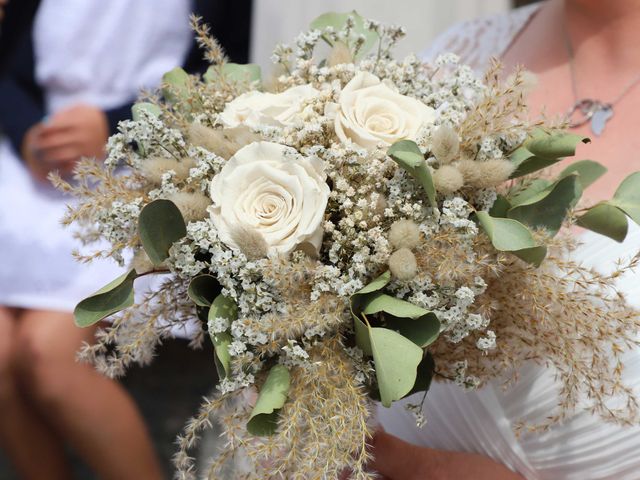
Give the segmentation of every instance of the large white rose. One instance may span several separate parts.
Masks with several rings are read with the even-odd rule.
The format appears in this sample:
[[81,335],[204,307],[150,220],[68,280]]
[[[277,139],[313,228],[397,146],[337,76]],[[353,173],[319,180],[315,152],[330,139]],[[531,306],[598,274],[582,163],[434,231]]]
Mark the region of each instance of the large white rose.
[[303,102],[317,95],[318,91],[310,85],[303,85],[290,88],[277,94],[254,91],[243,94],[227,104],[224,110],[219,117],[224,126],[228,128],[233,128],[243,125],[254,127],[262,125],[274,125],[283,126],[294,124],[302,109]]
[[[298,248],[318,254],[322,241],[322,223],[330,191],[326,179],[321,160],[316,157],[305,157],[292,148],[279,144],[267,142],[256,142],[240,149],[225,165],[219,174],[215,176],[210,185],[210,194],[213,201],[210,213],[222,241],[229,246],[243,250],[243,233],[259,234],[266,244],[267,252],[276,252],[285,255]],[[255,243],[254,239],[246,238],[247,243]]]
[[338,136],[343,143],[352,142],[369,150],[373,150],[380,144],[388,146],[402,139],[415,139],[421,127],[426,124],[433,123],[435,116],[435,110],[416,99],[400,94],[381,82],[379,78],[369,72],[360,72],[344,87],[339,98],[339,108],[336,114],[335,123],[335,129]]

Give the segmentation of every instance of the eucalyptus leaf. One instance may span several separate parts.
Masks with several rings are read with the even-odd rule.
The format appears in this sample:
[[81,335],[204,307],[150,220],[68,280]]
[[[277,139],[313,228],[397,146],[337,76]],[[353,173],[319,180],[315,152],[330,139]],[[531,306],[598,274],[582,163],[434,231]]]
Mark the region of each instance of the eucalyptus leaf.
[[[229,346],[232,341],[231,335],[227,332],[215,332],[209,331],[210,338],[214,346],[216,367],[220,378],[225,378],[231,374],[230,364],[231,358],[229,351]],[[208,324],[217,318],[226,318],[230,323],[237,319],[238,315],[237,310],[237,306],[233,299],[220,294],[212,301],[208,314]],[[216,281],[216,288],[219,292],[219,287]]]
[[420,392],[427,392],[430,388],[435,371],[435,363],[432,355],[428,351],[421,362],[418,366],[416,380],[414,386],[408,395]]
[[88,327],[111,315],[129,307],[133,305],[134,301],[134,295],[133,284],[138,275],[135,270],[132,269],[114,280],[90,296],[78,303],[74,310],[74,316],[76,325],[80,327]]
[[430,312],[407,301],[382,293],[375,293],[367,296],[361,305],[362,311],[365,315],[372,315],[377,313],[384,312],[399,318],[411,318],[413,319],[427,315]]
[[372,293],[380,290],[386,286],[391,280],[391,275],[390,271],[386,271],[360,290],[353,295],[362,295]]
[[534,155],[541,158],[554,159],[562,158],[575,155],[576,146],[580,143],[589,143],[590,139],[583,136],[568,132],[560,132],[558,133],[536,135],[525,143],[526,148]]
[[504,196],[499,194],[493,204],[488,213],[493,217],[498,217],[503,218],[507,216],[507,212],[512,206],[509,200]]
[[539,266],[546,255],[546,247],[537,245],[531,233],[527,227],[521,223],[515,220],[507,218],[497,218],[491,217],[487,212],[479,211],[475,214],[481,226],[488,236],[491,241],[493,246],[499,251],[511,252],[526,262]]
[[220,287],[215,277],[207,274],[202,274],[195,277],[190,281],[187,293],[190,299],[199,306],[204,307],[209,307],[219,293]]
[[509,210],[507,216],[532,228],[544,228],[553,236],[559,231],[569,210],[576,205],[582,194],[582,187],[577,174],[570,174],[549,187]]
[[[349,17],[354,19],[353,38],[348,40],[355,40],[356,36],[363,35],[366,40],[357,55],[356,60],[365,55],[375,44],[380,39],[377,33],[365,27],[365,22],[364,18],[354,11],[346,13],[329,12],[319,16],[310,23],[310,28],[313,29],[323,30],[328,27],[332,27],[334,31],[338,32],[344,28]],[[330,38],[322,37],[329,45],[333,46]]]
[[613,198],[609,203],[618,207],[636,223],[640,225],[640,172],[635,172],[625,178],[616,191]]
[[364,354],[370,356],[373,354],[370,341],[368,327],[355,315],[353,315],[354,323],[355,338],[356,346],[362,350]]
[[578,175],[580,183],[583,189],[587,188],[607,172],[607,169],[599,163],[592,160],[582,160],[573,163],[563,170],[560,174],[559,178],[563,178],[574,173]]
[[578,225],[613,239],[618,242],[624,241],[628,232],[628,220],[626,215],[617,207],[606,202],[601,202],[588,210],[586,213],[578,218],[576,223]]
[[154,117],[159,117],[162,112],[161,108],[157,105],[152,103],[146,102],[138,102],[133,105],[131,109],[132,114],[132,118],[134,121],[138,121],[142,119],[142,112],[148,113],[150,115]]
[[387,153],[396,163],[416,179],[425,192],[432,208],[437,208],[435,186],[429,168],[426,163],[424,157],[416,143],[410,140],[402,140],[390,146]]
[[188,82],[189,76],[187,72],[180,67],[176,67],[163,75],[162,80],[163,87],[162,88],[162,94],[166,101],[170,103],[174,103],[186,99],[188,96]]
[[160,199],[151,202],[144,207],[139,215],[138,224],[138,229],[141,242],[145,251],[154,265],[158,266],[168,258],[169,254],[169,248],[176,242],[183,238],[186,234],[186,228],[185,223],[180,211],[174,203],[168,200]]
[[508,197],[512,207],[528,203],[531,199],[536,197],[543,192],[548,189],[548,187],[552,185],[551,181],[544,179],[535,179],[528,183],[526,187],[519,190],[513,195]]
[[209,67],[203,77],[206,83],[211,83],[217,80],[220,74],[224,77],[227,82],[239,84],[246,84],[250,85],[261,80],[261,69],[259,65],[255,64],[248,64],[226,63],[223,66],[213,65]]
[[417,375],[417,368],[422,360],[423,354],[422,349],[400,334],[392,330],[381,328],[369,328],[371,346],[375,365],[376,375],[382,405],[390,407],[393,401],[399,400],[409,393],[415,384]]
[[432,311],[415,319],[407,318],[399,318],[387,319],[387,326],[394,330],[398,331],[401,335],[407,338],[420,347],[425,348],[431,344],[440,336],[441,325],[436,315]]
[[277,428],[277,421],[279,410],[285,405],[290,384],[290,375],[288,369],[282,365],[275,365],[271,369],[261,389],[247,425],[247,429],[251,434],[261,436],[274,434]]

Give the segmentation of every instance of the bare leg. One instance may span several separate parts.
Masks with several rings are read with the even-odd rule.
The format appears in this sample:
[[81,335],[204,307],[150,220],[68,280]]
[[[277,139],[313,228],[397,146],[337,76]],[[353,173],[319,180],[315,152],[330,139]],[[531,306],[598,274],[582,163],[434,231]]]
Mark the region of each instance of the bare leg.
[[67,440],[101,479],[108,480],[155,480],[163,477],[147,431],[142,419],[134,403],[118,383],[98,374],[91,365],[76,363],[75,355],[82,342],[92,340],[93,330],[76,328],[71,314],[43,311],[26,311],[20,319],[18,336],[20,380],[36,406],[61,436]]
[[40,419],[36,411],[32,410],[20,395],[12,368],[11,352],[16,340],[17,322],[17,313],[0,306],[0,442],[20,476],[26,480],[37,480],[45,478],[55,480],[70,479],[71,474],[65,459],[65,453],[61,442],[54,434]]

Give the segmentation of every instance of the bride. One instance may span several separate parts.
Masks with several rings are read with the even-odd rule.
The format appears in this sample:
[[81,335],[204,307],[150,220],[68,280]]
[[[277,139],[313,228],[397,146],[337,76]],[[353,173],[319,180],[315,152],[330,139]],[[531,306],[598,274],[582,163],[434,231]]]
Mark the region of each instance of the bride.
[[[380,411],[380,420],[384,430],[375,439],[375,469],[390,480],[435,479],[552,479],[557,480],[640,479],[640,426],[623,427],[607,423],[583,411],[546,432],[515,435],[513,429],[517,421],[540,422],[557,404],[557,388],[552,371],[542,366],[531,365],[521,371],[519,383],[504,391],[499,381],[469,393],[451,384],[433,384],[424,408],[428,424],[420,431],[401,405]],[[549,0],[499,17],[479,20],[455,27],[436,42],[427,56],[449,51],[457,52],[463,60],[481,70],[492,56],[501,58],[508,71],[520,63],[537,75],[538,84],[529,97],[532,108],[554,115],[571,112],[572,131],[591,137],[593,142],[577,151],[577,158],[593,158],[607,166],[609,173],[586,191],[587,199],[594,201],[609,198],[625,175],[640,169],[638,126],[640,122],[640,57],[636,48],[640,43],[640,0]],[[640,249],[640,229],[633,225],[623,245],[588,232],[582,235],[583,246],[575,253],[584,263],[602,271],[611,270],[619,257],[629,258]],[[619,281],[619,288],[631,303],[640,308],[640,270],[636,270]],[[640,351],[629,353],[625,360],[627,382],[640,395]]]

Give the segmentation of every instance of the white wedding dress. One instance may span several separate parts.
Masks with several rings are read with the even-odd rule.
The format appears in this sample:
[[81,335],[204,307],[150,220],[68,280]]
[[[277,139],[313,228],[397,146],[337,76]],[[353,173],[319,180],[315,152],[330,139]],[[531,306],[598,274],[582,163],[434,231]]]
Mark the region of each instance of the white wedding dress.
[[[456,385],[437,382],[432,385],[423,409],[428,423],[421,429],[416,427],[414,419],[401,405],[416,398],[399,402],[389,409],[380,407],[378,414],[385,430],[412,443],[444,450],[472,452],[490,457],[531,480],[553,480],[640,479],[640,426],[623,428],[581,411],[565,422],[542,434],[523,434],[517,438],[513,431],[514,424],[521,420],[539,424],[557,405],[557,384],[550,369],[531,364],[522,370],[519,382],[505,392],[498,381],[476,391],[466,391]],[[517,10],[510,14],[464,24],[446,35],[436,43],[429,53],[453,51],[461,55],[462,61],[481,68],[490,56],[500,56],[539,7],[535,6]],[[574,255],[585,264],[604,272],[612,270],[616,261],[621,258],[629,258],[640,251],[640,228],[631,222],[628,238],[621,244],[590,232],[581,235],[582,245]],[[628,385],[633,387],[640,399],[640,351],[632,351],[625,356],[625,378]],[[618,286],[634,306],[640,308],[640,271],[636,270],[620,279]]]
[[[45,93],[46,113],[50,114],[79,102],[109,109],[135,100],[141,88],[156,88],[164,72],[182,63],[190,47],[192,35],[188,21],[192,3],[184,0],[42,0],[36,15],[33,30],[36,76]],[[63,229],[60,221],[71,199],[56,191],[52,186],[35,181],[7,140],[0,137],[0,305],[36,309],[71,311],[80,300],[120,275],[123,269],[110,260],[97,261],[87,266],[76,262],[70,253],[81,245],[72,235],[72,229]],[[85,249],[86,254],[96,249],[93,245]]]

